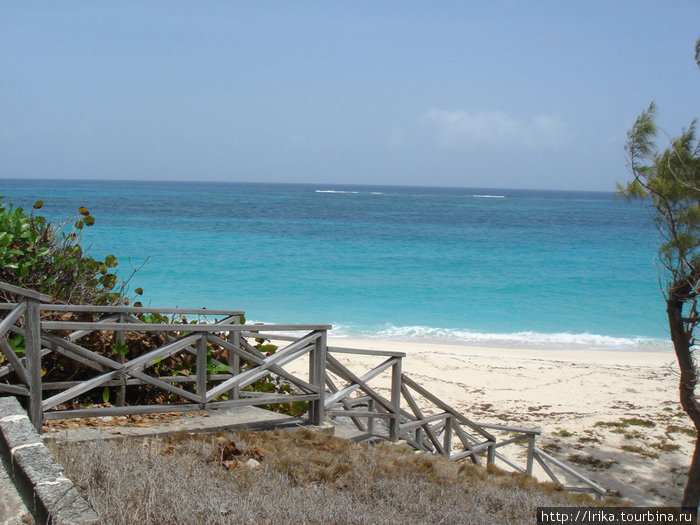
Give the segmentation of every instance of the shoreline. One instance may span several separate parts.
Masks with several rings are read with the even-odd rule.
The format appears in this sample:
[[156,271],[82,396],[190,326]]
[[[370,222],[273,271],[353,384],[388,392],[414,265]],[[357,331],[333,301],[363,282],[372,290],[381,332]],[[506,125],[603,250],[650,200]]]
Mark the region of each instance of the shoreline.
[[[618,493],[634,505],[677,505],[680,501],[695,440],[690,434],[694,427],[681,408],[678,399],[678,367],[673,352],[582,349],[512,348],[387,340],[329,337],[327,346],[398,352],[407,354],[402,363],[403,372],[446,403],[474,421],[541,429],[538,445],[582,472],[595,482]],[[335,357],[360,376],[383,361],[384,357],[336,353]],[[370,385],[384,395],[389,395],[391,379],[388,371],[370,381]],[[304,363],[290,364],[290,371],[303,372]],[[431,407],[425,404],[422,408],[430,413]]]

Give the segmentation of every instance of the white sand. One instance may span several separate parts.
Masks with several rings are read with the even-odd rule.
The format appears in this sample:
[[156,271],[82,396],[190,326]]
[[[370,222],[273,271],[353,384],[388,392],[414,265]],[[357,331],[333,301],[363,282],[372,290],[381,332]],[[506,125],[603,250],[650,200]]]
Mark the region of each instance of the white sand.
[[[536,443],[554,456],[581,470],[594,481],[638,505],[679,505],[695,439],[681,432],[668,432],[669,425],[692,428],[692,424],[682,411],[678,402],[678,373],[674,354],[670,352],[629,352],[621,351],[496,348],[388,341],[336,339],[328,341],[330,346],[406,352],[402,365],[404,373],[472,420],[542,429],[542,434]],[[383,358],[334,354],[360,376],[381,362]],[[624,418],[639,418],[650,422],[650,427],[631,425],[622,428],[594,425],[599,422],[619,422]],[[388,398],[391,373],[386,372],[369,383]],[[598,465],[578,465],[571,455],[604,462]],[[656,459],[632,450],[624,451],[621,446],[636,447],[643,453],[658,454]],[[304,365],[297,363],[289,368],[301,373]],[[678,449],[661,451],[660,446]]]

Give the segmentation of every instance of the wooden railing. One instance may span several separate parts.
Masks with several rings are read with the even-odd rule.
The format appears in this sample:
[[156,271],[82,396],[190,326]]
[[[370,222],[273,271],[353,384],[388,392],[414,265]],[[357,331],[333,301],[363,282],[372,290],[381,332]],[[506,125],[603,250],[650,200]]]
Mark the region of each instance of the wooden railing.
[[[44,419],[200,410],[204,409],[304,401],[309,403],[309,422],[318,426],[326,419],[345,418],[366,435],[395,441],[403,440],[417,450],[442,455],[453,460],[469,459],[477,465],[484,457],[487,464],[500,464],[515,471],[532,475],[536,463],[550,479],[568,490],[590,492],[602,497],[605,489],[536,446],[539,430],[475,422],[451,407],[402,372],[403,353],[333,347],[327,348],[328,325],[240,325],[242,311],[194,309],[166,309],[104,306],[52,305],[48,296],[0,282],[0,289],[23,298],[17,304],[0,304],[0,311],[8,312],[0,322],[0,351],[8,363],[0,367],[0,392],[29,398],[29,416],[40,433]],[[119,352],[111,358],[94,352],[79,343],[89,335],[110,333],[115,345],[123,345],[129,332],[161,334],[164,342],[156,348],[129,359]],[[92,374],[88,379],[55,381],[42,377],[42,360],[54,351]],[[125,405],[127,388],[144,386],[154,388],[183,400],[175,404]],[[68,409],[67,403],[92,390],[106,387],[118,389],[116,406]],[[180,354],[196,356],[195,374],[161,376],[153,368],[153,364]],[[181,316],[224,316],[221,320],[204,324],[148,323],[137,317],[148,312]],[[294,386],[294,395],[243,390],[269,373]],[[354,373],[337,358],[342,355],[374,356],[383,360],[378,365],[361,375]],[[288,342],[269,356],[248,341],[261,339]],[[303,377],[285,370],[285,366],[308,354],[308,375]],[[24,335],[25,355],[20,357],[6,341],[9,333]],[[388,397],[369,383],[383,374],[390,374]],[[55,320],[59,313],[101,317],[92,321]],[[208,347],[215,347],[227,353],[225,363],[208,355]],[[504,454],[504,447],[520,452],[515,459]],[[14,371],[15,384],[7,380]],[[41,319],[42,312],[53,320]]]
[[[468,459],[477,465],[484,457],[487,464],[494,464],[533,476],[536,463],[548,478],[570,491],[592,493],[599,497],[606,494],[606,490],[579,472],[548,454],[536,446],[536,439],[540,434],[540,430],[477,422],[470,419],[441,400],[401,371],[401,360],[406,354],[399,353],[329,347],[327,359],[328,363],[326,383],[329,390],[326,399],[326,416],[330,418],[348,418],[357,429],[369,437],[376,436],[393,441],[401,439],[416,450],[441,455],[455,461]],[[333,356],[341,353],[368,355],[387,358],[382,363],[360,377],[355,374]],[[389,398],[382,395],[368,382],[391,368],[391,386]],[[508,457],[503,450],[506,446],[518,458]],[[345,383],[339,385],[331,376]],[[375,420],[388,423],[375,424]],[[520,445],[526,445],[525,453]]]
[[[241,333],[252,333],[263,326],[239,324],[242,311],[51,305],[47,296],[0,283],[0,289],[24,297],[20,303],[0,305],[8,313],[0,324],[0,351],[8,362],[0,368],[0,380],[15,371],[19,383],[0,382],[0,392],[29,397],[30,418],[39,432],[45,419],[199,410],[211,408],[309,401],[309,422],[320,425],[324,418],[326,335],[329,325],[264,325],[266,332],[299,333],[290,344],[267,356],[241,338]],[[111,357],[93,352],[79,342],[92,333],[111,333],[115,345],[124,344],[127,332],[163,334],[166,343],[129,360],[119,353]],[[42,361],[53,351],[92,373],[91,378],[72,381],[54,381],[42,377]],[[125,390],[131,386],[150,386],[183,400],[176,404],[124,405]],[[92,390],[107,387],[119,388],[117,406],[68,409],[67,403]],[[225,316],[222,320],[205,324],[154,324],[141,321],[135,315],[155,312],[159,314]],[[196,357],[195,374],[159,376],[153,365],[180,354],[190,354]],[[246,387],[271,373],[283,378],[295,386],[295,395],[246,391]],[[98,321],[41,320],[41,312],[101,315]],[[284,370],[284,366],[306,354],[310,355],[309,377],[299,377]],[[19,357],[6,341],[8,332],[23,335],[25,339],[25,357]],[[211,344],[226,350],[227,362],[212,359],[207,350]],[[212,368],[225,369],[212,374]]]

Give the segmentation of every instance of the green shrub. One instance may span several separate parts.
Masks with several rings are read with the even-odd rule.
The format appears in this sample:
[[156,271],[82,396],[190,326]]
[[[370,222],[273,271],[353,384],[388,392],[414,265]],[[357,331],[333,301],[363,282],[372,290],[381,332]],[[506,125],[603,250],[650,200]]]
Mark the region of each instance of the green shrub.
[[[119,286],[119,280],[114,270],[117,266],[117,258],[110,254],[102,261],[86,255],[80,245],[82,229],[93,225],[96,221],[85,207],[78,208],[79,218],[56,225],[43,216],[35,214],[43,205],[43,201],[37,201],[29,214],[23,208],[4,203],[0,196],[0,280],[12,284],[41,292],[51,296],[57,302],[77,304],[122,304],[126,303],[123,283]],[[17,300],[6,295],[3,300]]]

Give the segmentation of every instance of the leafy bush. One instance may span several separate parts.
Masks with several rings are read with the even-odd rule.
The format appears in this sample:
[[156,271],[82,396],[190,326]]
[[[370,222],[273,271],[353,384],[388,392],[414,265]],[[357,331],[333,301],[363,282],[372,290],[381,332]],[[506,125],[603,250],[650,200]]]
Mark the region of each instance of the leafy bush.
[[[43,216],[35,214],[43,205],[43,201],[37,201],[29,214],[23,208],[4,203],[0,196],[0,280],[50,295],[57,302],[77,304],[125,304],[124,285],[118,286],[118,278],[114,270],[117,266],[117,258],[110,254],[102,261],[85,255],[80,245],[82,229],[94,225],[95,220],[84,206],[77,210],[80,215],[69,228],[70,221],[56,225]],[[6,295],[4,300],[14,300]]]

